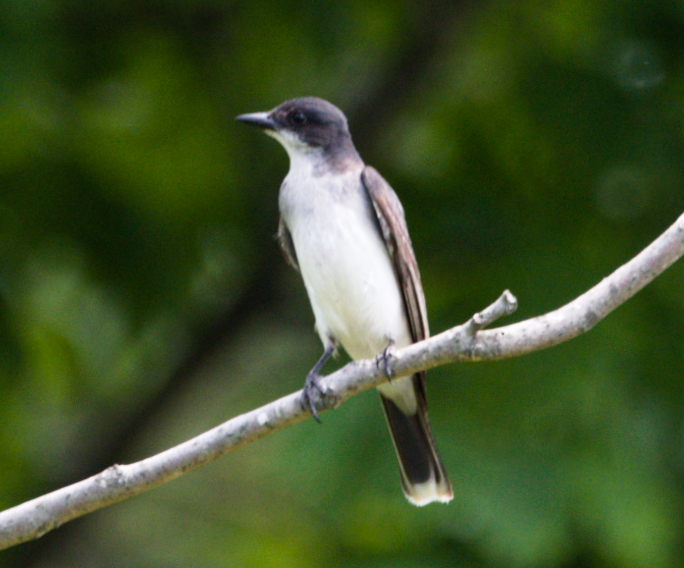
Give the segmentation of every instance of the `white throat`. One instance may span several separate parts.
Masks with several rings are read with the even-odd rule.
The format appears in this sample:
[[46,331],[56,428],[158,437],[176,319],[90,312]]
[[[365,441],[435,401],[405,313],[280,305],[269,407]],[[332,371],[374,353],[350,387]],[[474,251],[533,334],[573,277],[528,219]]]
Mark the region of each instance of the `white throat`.
[[325,168],[326,162],[322,148],[314,148],[304,143],[293,134],[287,131],[267,131],[268,134],[279,142],[285,149],[290,159],[290,170],[288,177],[300,178],[304,176],[319,177]]

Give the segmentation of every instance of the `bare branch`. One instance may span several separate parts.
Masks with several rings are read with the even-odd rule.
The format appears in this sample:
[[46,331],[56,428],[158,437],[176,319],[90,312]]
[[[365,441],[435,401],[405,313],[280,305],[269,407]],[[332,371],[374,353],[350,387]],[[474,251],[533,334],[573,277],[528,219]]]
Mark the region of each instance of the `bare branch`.
[[[491,360],[514,357],[549,347],[568,340],[593,328],[598,322],[654,279],[684,254],[684,214],[669,229],[637,256],[583,295],[554,312],[504,327],[488,330],[483,329],[502,316],[512,313],[518,303],[508,290],[493,304],[464,324],[426,340],[393,352],[389,363],[392,376],[403,376],[451,362]],[[0,513],[0,550],[36,538],[72,519],[140,493],[211,461],[239,447],[304,419],[311,413],[300,405],[301,390],[233,419],[199,436],[166,451],[131,465],[115,465],[97,475]],[[322,387],[333,394],[321,401],[319,411],[332,408],[356,393],[378,385],[387,380],[384,369],[379,369],[374,360],[353,362],[325,378]]]

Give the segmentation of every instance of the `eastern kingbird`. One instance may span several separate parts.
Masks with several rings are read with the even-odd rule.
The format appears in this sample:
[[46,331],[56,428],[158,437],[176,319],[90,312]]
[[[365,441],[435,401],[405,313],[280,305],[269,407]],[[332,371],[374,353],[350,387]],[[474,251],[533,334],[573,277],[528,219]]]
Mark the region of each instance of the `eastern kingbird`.
[[[388,346],[402,347],[429,337],[426,307],[418,268],[409,236],[402,206],[394,191],[375,169],[365,165],[354,147],[344,114],[335,106],[319,98],[308,97],[287,101],[271,111],[239,115],[236,120],[259,127],[282,144],[290,157],[290,169],[280,188],[279,199],[280,217],[278,239],[288,261],[301,273],[315,317],[317,331],[324,346],[324,353],[306,378],[302,402],[318,417],[313,401],[313,389],[318,389],[319,370],[341,344],[353,360],[387,356]],[[428,422],[425,389],[425,371],[412,376],[396,378],[378,388],[400,465],[403,490],[409,501],[417,506],[435,501],[449,502],[453,494]]]

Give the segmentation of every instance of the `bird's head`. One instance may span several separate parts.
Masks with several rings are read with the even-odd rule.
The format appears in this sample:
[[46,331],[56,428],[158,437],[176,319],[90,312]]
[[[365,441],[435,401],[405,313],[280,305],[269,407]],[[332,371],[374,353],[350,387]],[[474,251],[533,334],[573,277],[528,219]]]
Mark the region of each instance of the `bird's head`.
[[292,158],[308,154],[322,155],[332,160],[351,151],[355,154],[345,115],[337,107],[326,101],[315,97],[306,97],[289,100],[270,111],[239,115],[235,120],[262,128],[265,132],[280,142]]

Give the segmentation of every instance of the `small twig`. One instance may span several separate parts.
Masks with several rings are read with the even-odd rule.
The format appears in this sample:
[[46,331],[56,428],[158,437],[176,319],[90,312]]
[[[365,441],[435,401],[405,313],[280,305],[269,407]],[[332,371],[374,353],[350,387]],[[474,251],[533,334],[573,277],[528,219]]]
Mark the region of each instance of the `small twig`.
[[477,313],[467,322],[468,332],[474,336],[479,331],[487,327],[500,318],[511,314],[517,309],[518,305],[517,299],[509,290],[505,290],[499,298],[492,304],[483,310]]

